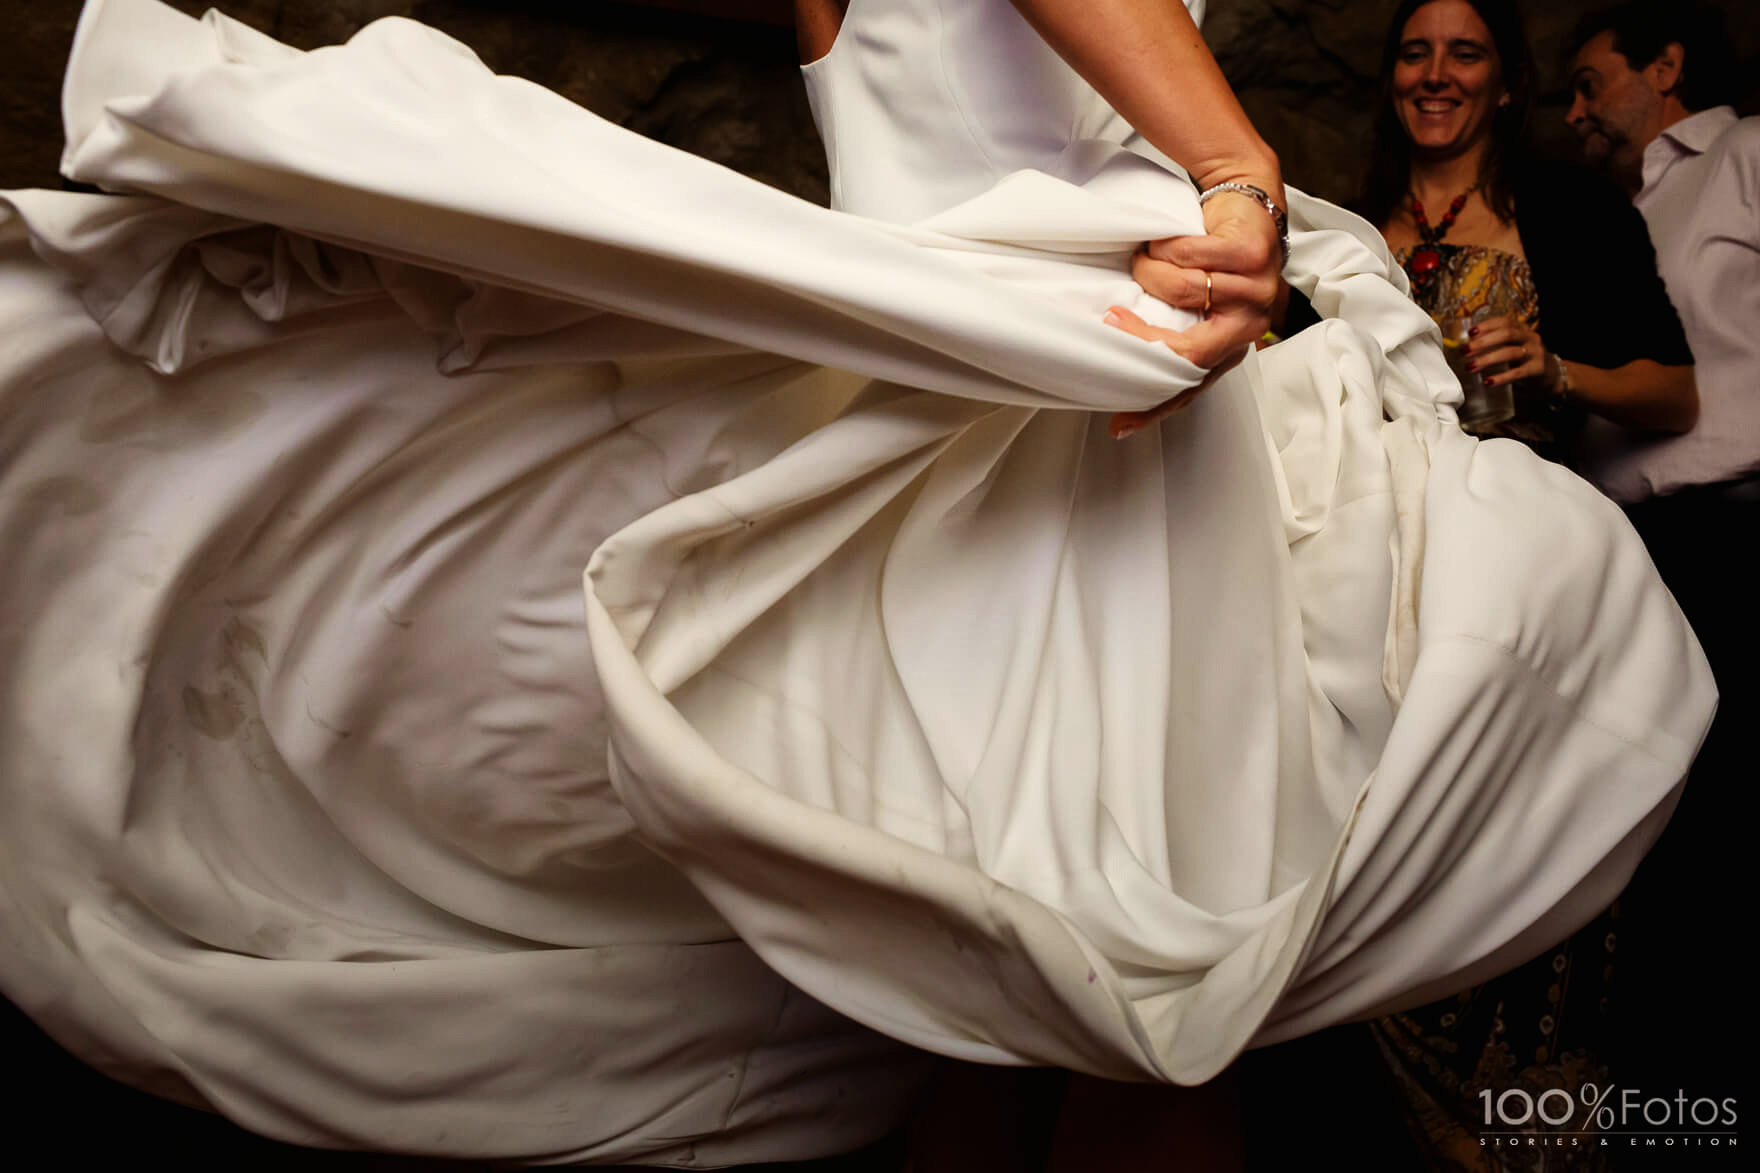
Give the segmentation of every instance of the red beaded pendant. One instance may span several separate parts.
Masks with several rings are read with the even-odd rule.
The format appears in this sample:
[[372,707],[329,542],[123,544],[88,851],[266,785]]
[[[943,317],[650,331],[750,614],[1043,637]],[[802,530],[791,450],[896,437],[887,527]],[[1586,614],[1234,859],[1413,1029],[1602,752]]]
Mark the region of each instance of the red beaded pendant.
[[1438,225],[1433,228],[1429,223],[1425,208],[1414,192],[1410,196],[1410,205],[1415,226],[1423,243],[1412,252],[1404,267],[1415,284],[1423,287],[1433,278],[1441,263],[1440,241],[1451,227],[1469,199],[1480,185],[1476,184],[1453,200]]

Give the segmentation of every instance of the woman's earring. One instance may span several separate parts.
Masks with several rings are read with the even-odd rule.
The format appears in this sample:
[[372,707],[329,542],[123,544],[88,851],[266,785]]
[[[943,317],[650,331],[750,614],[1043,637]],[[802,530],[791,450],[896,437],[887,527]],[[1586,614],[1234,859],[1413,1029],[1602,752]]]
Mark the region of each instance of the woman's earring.
[[1497,104],[1500,107],[1507,107],[1510,103],[1510,96],[1506,93],[1499,98]]

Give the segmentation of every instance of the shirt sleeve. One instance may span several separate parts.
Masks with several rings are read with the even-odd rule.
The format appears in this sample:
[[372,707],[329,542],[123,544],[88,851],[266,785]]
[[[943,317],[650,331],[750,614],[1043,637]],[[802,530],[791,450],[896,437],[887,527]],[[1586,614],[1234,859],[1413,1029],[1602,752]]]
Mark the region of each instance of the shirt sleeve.
[[1736,394],[1751,397],[1760,383],[1755,377],[1760,350],[1755,334],[1760,331],[1760,121],[1745,120],[1718,142],[1712,166],[1702,173],[1703,184],[1695,193],[1693,214],[1704,230],[1694,233],[1686,280],[1676,282],[1683,298],[1682,313],[1701,349],[1701,383],[1708,374]]

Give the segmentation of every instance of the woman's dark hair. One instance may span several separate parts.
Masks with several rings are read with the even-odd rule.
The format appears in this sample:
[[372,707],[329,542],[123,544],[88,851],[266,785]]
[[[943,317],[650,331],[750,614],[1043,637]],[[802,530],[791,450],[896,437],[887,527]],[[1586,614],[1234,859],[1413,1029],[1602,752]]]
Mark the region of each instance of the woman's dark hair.
[[1652,2],[1622,3],[1590,13],[1577,24],[1568,47],[1573,54],[1602,32],[1611,31],[1614,51],[1625,57],[1630,69],[1641,70],[1657,60],[1671,43],[1683,46],[1683,64],[1678,95],[1684,107],[1691,113],[1735,102],[1739,96],[1737,63],[1721,11],[1707,5],[1677,0],[1667,3]]
[[[1513,222],[1515,213],[1513,189],[1516,175],[1529,155],[1529,115],[1533,86],[1532,58],[1519,10],[1513,0],[1466,0],[1488,28],[1498,58],[1501,82],[1510,100],[1496,109],[1479,180],[1492,211],[1505,222]],[[1380,96],[1373,134],[1369,167],[1356,209],[1379,228],[1388,223],[1409,190],[1412,144],[1394,109],[1392,98],[1393,73],[1406,25],[1416,11],[1435,0],[1404,0],[1394,15],[1386,36],[1380,66]]]

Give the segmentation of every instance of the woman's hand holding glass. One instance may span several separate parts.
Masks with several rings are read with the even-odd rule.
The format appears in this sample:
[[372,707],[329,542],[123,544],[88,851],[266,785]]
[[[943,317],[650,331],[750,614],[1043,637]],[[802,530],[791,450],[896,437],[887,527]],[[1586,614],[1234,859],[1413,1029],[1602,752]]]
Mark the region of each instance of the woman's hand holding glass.
[[[1186,330],[1176,331],[1153,326],[1123,307],[1110,308],[1105,321],[1134,336],[1162,344],[1210,373],[1198,386],[1148,411],[1115,414],[1110,425],[1113,436],[1121,439],[1180,410],[1239,361],[1268,330],[1280,280],[1282,253],[1277,228],[1266,208],[1250,195],[1223,191],[1204,204],[1206,234],[1157,240],[1147,245],[1133,260],[1133,277],[1146,292],[1174,306],[1200,314],[1203,320]],[[1274,197],[1282,195],[1279,183]]]
[[1486,386],[1496,386],[1534,379],[1534,385],[1554,394],[1559,390],[1560,370],[1558,361],[1550,355],[1538,330],[1516,317],[1501,316],[1484,319],[1471,329],[1465,348],[1470,369],[1481,373]]

